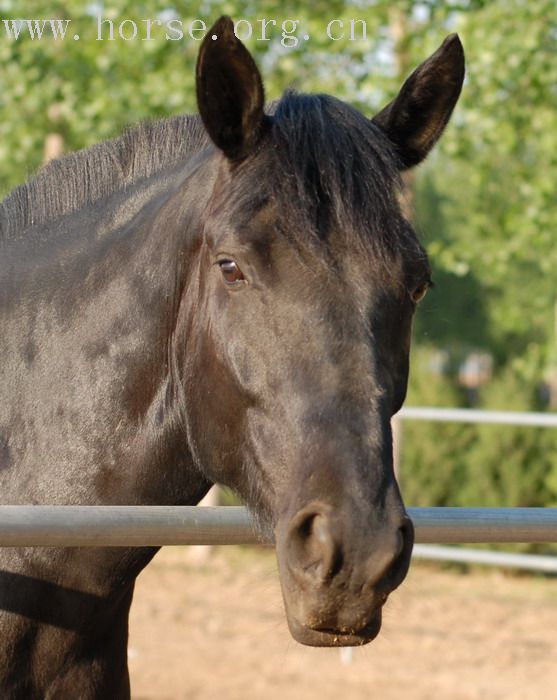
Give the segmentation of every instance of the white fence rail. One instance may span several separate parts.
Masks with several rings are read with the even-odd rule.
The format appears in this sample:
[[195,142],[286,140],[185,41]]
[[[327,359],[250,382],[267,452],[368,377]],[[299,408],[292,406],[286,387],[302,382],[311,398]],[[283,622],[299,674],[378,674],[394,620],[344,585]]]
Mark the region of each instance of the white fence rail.
[[499,411],[491,411],[472,409],[462,409],[427,407],[403,407],[396,415],[394,419],[438,421],[445,422],[457,422],[481,424],[492,424],[539,427],[557,427],[557,413]]
[[518,553],[445,546],[416,544],[413,549],[412,556],[417,559],[423,559],[468,564],[478,564],[502,567],[557,574],[557,556]]
[[[246,509],[241,507],[222,507],[110,506],[17,506],[0,506],[0,546],[52,546],[63,547],[86,546],[127,546],[198,545],[271,543],[257,533]],[[409,508],[408,512],[414,524],[417,543],[512,543],[557,542],[557,508]]]

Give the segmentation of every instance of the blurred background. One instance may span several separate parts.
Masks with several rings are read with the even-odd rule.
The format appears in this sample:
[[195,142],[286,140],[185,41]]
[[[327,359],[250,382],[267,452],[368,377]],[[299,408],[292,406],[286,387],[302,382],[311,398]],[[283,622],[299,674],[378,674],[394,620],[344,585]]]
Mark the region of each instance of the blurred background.
[[[293,2],[222,0],[86,2],[45,2],[0,0],[0,18],[72,18],[72,30],[66,40],[32,40],[24,30],[17,41],[0,34],[0,196],[25,179],[47,159],[110,138],[139,120],[195,111],[194,68],[199,45],[185,31],[189,23],[202,18],[209,25],[222,13],[252,22],[253,34],[246,41],[264,73],[268,100],[277,98],[286,87],[331,93],[354,104],[371,116],[395,95],[405,77],[440,44],[448,32],[459,31],[467,56],[467,76],[463,93],[447,132],[427,162],[406,178],[406,208],[431,256],[436,287],[420,305],[415,328],[408,405],[547,411],[557,409],[557,203],[557,12],[553,1],[489,0],[398,2],[376,0]],[[409,422],[404,427],[402,463],[405,500],[411,505],[557,506],[557,435],[552,429]],[[145,18],[183,21],[185,37],[179,41],[167,41],[158,29],[147,40]],[[113,22],[117,39],[97,41],[97,15]],[[281,22],[298,19],[296,46],[281,37]],[[277,20],[262,42],[260,19]],[[340,39],[332,41],[325,31],[330,20],[337,20],[330,32]],[[137,36],[131,41],[131,20],[137,24]],[[81,40],[72,40],[77,28]]]
[[[209,26],[222,13],[252,22],[253,36],[240,32],[263,72],[268,100],[277,99],[287,86],[309,92],[327,92],[350,102],[370,116],[392,99],[411,70],[434,51],[449,32],[459,32],[467,55],[467,76],[462,96],[443,138],[427,161],[405,179],[405,206],[430,254],[436,286],[420,305],[415,326],[408,405],[551,412],[557,409],[557,13],[554,1],[496,0],[301,2],[194,0],[76,2],[0,0],[0,198],[49,159],[117,135],[137,121],[196,111],[194,70],[199,44],[187,35],[188,23],[201,19]],[[520,699],[550,697],[555,687],[557,598],[551,581],[508,579],[496,570],[462,580],[430,565],[413,566],[404,591],[394,595],[380,640],[352,657],[298,647],[288,637],[272,555],[250,550],[222,549],[194,564],[180,549],[166,548],[140,578],[131,621],[130,665],[135,698],[338,698],[367,698],[374,689],[380,698],[459,698]],[[556,429],[406,421],[404,426],[400,464],[405,501],[412,506],[557,506],[557,436]],[[67,40],[32,40],[24,30],[17,41],[7,38],[4,19],[72,19]],[[159,29],[147,40],[146,18],[167,23],[181,18],[186,36],[170,42]],[[125,19],[137,23],[136,39],[131,22],[121,26],[126,39],[97,41],[97,15],[119,27]],[[297,19],[296,43],[281,36],[281,22]],[[277,20],[262,42],[260,19]],[[327,37],[326,26],[339,19],[331,29],[338,41]],[[549,552],[557,550],[546,545],[527,549]]]

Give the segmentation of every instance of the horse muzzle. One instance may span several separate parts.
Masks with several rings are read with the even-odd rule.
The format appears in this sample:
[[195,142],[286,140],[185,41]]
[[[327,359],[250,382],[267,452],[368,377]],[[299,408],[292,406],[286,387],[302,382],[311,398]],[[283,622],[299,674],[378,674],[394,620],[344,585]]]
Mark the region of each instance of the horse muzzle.
[[372,641],[381,630],[382,608],[389,595],[403,580],[408,570],[414,538],[413,525],[402,508],[374,517],[375,526],[358,522],[352,517],[346,520],[336,508],[319,501],[313,501],[301,509],[286,522],[279,522],[276,529],[277,554],[283,595],[289,627],[293,637],[300,643],[313,646],[358,646]]

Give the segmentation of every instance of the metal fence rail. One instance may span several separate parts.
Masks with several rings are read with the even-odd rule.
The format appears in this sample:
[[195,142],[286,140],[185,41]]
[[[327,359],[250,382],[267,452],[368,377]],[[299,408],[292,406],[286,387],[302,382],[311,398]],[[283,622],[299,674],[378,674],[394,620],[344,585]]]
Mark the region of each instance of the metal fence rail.
[[475,564],[512,568],[530,571],[535,571],[553,574],[557,574],[557,556],[519,553],[445,546],[416,544],[413,549],[413,558],[435,561],[446,561],[454,563]]
[[[241,507],[222,507],[110,506],[0,506],[0,546],[58,546],[62,547],[85,546],[125,546],[202,545],[271,543],[262,539],[255,529],[246,509]],[[414,524],[417,543],[512,543],[557,542],[557,508],[408,508],[408,512]]]
[[459,422],[477,424],[490,424],[541,427],[557,427],[557,413],[531,412],[499,411],[485,410],[426,407],[404,407],[395,415],[394,419],[437,421],[441,422]]

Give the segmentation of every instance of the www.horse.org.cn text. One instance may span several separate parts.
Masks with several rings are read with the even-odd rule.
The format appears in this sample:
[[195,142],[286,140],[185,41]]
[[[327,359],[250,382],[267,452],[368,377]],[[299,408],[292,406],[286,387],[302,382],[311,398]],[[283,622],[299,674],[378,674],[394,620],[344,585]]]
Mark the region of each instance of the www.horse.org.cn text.
[[[0,19],[0,40],[17,41],[22,39],[60,41],[70,40],[119,41],[127,42],[164,41],[202,41],[209,30],[204,20],[196,19],[185,21],[169,12],[163,12],[156,18],[135,19],[103,16],[98,14],[91,18],[92,26],[86,27],[70,19]],[[303,42],[311,41],[311,36],[298,19],[272,19],[261,18],[252,20],[240,19],[235,22],[235,35],[242,40],[253,40],[266,42],[279,40],[281,46],[285,48],[296,48]],[[365,41],[367,37],[367,25],[364,19],[331,19],[325,20],[316,32],[320,37],[333,41]]]

